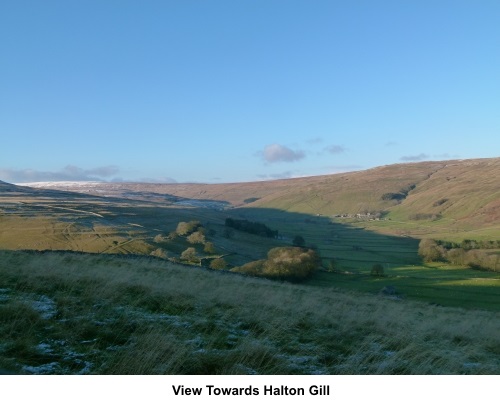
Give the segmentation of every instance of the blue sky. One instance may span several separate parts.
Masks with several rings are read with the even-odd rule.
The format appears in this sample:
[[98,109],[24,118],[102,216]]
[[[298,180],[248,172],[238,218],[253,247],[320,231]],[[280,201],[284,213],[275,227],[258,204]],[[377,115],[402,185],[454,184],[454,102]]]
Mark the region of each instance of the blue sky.
[[13,182],[63,180],[215,182],[251,181],[358,170],[387,164],[427,160],[462,159],[500,156],[500,6],[499,0],[407,1],[223,0],[131,1],[122,0],[40,1],[6,0],[0,2],[0,180]]

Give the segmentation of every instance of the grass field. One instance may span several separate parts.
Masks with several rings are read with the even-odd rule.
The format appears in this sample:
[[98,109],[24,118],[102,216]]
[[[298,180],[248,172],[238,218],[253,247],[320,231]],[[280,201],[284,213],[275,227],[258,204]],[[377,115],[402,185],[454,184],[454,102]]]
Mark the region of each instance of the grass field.
[[43,254],[31,252],[0,251],[0,368],[5,372],[27,374],[494,374],[500,373],[500,319],[497,312],[441,307],[408,300],[399,301],[380,295],[356,293],[318,286],[281,283],[173,264],[163,260],[124,256],[48,252]]
[[[405,229],[395,232],[402,224],[392,220],[370,221],[365,219],[337,218],[262,208],[244,208],[221,210],[200,207],[192,208],[156,202],[52,192],[47,195],[40,191],[34,193],[25,188],[24,194],[17,192],[14,197],[5,192],[0,199],[0,247],[5,249],[57,250],[112,254],[118,253],[148,255],[160,247],[172,261],[178,259],[184,250],[192,246],[185,238],[154,240],[157,235],[165,236],[176,229],[179,222],[197,220],[211,233],[206,238],[215,245],[215,255],[223,255],[229,268],[264,258],[272,247],[290,245],[294,236],[301,235],[308,246],[315,246],[319,251],[324,269],[328,269],[334,260],[334,274],[321,272],[310,281],[313,285],[374,293],[389,285],[395,287],[398,296],[436,304],[495,310],[500,309],[500,300],[498,290],[499,275],[465,268],[430,267],[423,264],[417,253],[419,240],[408,236]],[[265,238],[234,230],[231,237],[225,237],[224,221],[227,216],[261,222],[279,231],[280,239]],[[383,264],[386,277],[378,279],[369,275],[373,264]],[[427,225],[415,222],[404,225],[413,228],[413,233]],[[201,245],[194,245],[200,258],[208,256]],[[494,232],[486,235],[494,236]]]

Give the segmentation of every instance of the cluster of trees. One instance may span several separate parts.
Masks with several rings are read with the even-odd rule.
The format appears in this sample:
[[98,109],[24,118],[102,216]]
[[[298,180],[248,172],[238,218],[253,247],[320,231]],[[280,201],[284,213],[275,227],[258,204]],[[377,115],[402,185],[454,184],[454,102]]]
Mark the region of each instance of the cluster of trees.
[[318,268],[320,264],[320,258],[315,251],[311,249],[296,247],[279,247],[271,249],[268,253],[267,259],[260,260],[251,262],[239,267],[232,269],[232,271],[257,276],[275,279],[297,281],[310,277]]
[[392,193],[386,193],[381,196],[382,200],[388,201],[393,200],[397,200],[399,201],[406,198],[406,195],[402,193],[396,193],[390,192]]
[[227,265],[226,261],[221,257],[211,258],[207,258],[199,257],[195,248],[189,247],[183,251],[180,256],[180,261],[187,262],[193,264],[200,264],[205,267],[207,266],[212,269],[217,270],[221,270],[226,269]]
[[400,201],[406,198],[409,192],[415,188],[416,186],[414,183],[403,188],[398,192],[391,192],[383,194],[381,198],[386,201],[395,200],[399,202]]
[[420,241],[418,253],[426,262],[439,261],[446,261],[458,265],[464,265],[473,268],[500,272],[500,254],[497,252],[489,252],[488,249],[497,249],[500,245],[500,241],[481,241],[465,240],[461,243],[448,242],[438,241],[430,239],[424,239]]
[[[199,221],[194,220],[187,222],[179,222],[175,231],[173,231],[167,236],[160,234],[156,235],[153,240],[158,244],[167,243],[181,236],[185,237],[186,241],[193,245],[203,245],[203,252],[209,255],[214,255],[216,251],[215,245],[211,242],[207,240],[206,234],[214,236],[215,231],[205,229]],[[195,247],[189,247],[180,254],[179,259],[184,262],[194,263],[199,264],[201,259]],[[169,253],[160,247],[149,253],[154,256],[166,259],[169,258]],[[219,261],[213,265],[218,269],[225,268],[226,264]],[[176,260],[175,258],[171,257],[170,260]]]
[[500,240],[491,240],[487,241],[485,240],[481,241],[470,239],[465,239],[461,242],[452,242],[440,240],[435,241],[438,245],[443,247],[448,250],[450,249],[461,248],[465,250],[478,249],[500,249]]
[[241,220],[230,218],[226,218],[225,222],[225,226],[239,230],[245,232],[257,235],[272,238],[276,238],[278,235],[278,231],[271,229],[262,223],[245,220]]
[[409,219],[418,221],[419,220],[430,220],[434,221],[438,220],[442,218],[442,216],[441,214],[429,213],[415,213],[409,215]]
[[201,223],[198,221],[192,220],[194,221],[184,222],[179,222],[175,231],[177,235],[184,236],[188,235],[196,231],[201,227]]

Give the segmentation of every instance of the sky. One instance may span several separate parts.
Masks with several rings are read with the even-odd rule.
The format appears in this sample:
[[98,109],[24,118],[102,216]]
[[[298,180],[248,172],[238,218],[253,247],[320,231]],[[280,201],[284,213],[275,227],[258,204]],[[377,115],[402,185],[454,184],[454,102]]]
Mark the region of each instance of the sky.
[[341,1],[331,0],[149,0],[139,1],[117,0],[1,0],[0,5],[0,181],[15,182],[83,180],[216,183],[267,180],[362,170],[382,165],[419,161],[499,157],[500,151],[500,0]]

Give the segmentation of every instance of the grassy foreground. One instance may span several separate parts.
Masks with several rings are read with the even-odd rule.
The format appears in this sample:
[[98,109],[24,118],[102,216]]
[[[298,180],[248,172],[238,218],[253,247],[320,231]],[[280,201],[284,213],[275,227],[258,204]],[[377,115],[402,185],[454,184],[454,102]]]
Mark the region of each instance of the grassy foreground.
[[5,372],[32,374],[500,374],[500,318],[496,312],[440,307],[412,301],[395,301],[383,296],[349,293],[319,287],[288,284],[186,267],[155,259],[52,252],[43,254],[17,251],[0,251],[0,368]]

